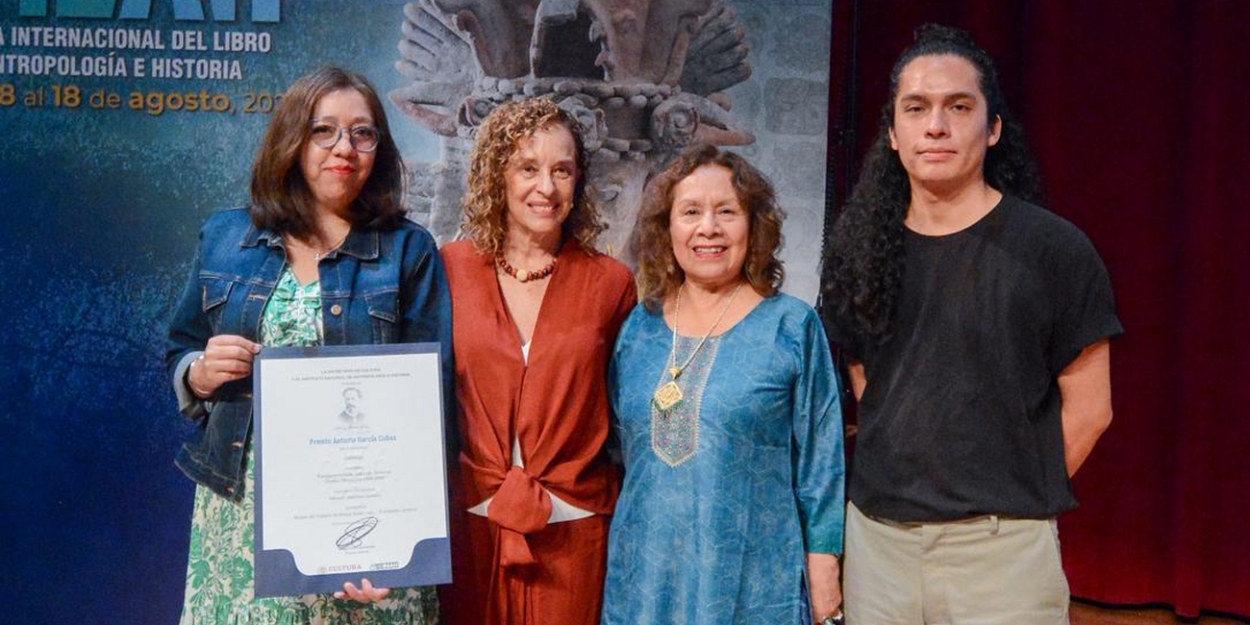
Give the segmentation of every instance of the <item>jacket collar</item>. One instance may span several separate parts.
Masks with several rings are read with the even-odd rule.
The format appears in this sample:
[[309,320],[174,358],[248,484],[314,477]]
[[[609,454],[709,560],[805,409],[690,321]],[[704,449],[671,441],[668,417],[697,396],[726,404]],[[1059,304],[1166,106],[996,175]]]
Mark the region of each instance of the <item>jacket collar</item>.
[[[375,230],[361,230],[354,227],[345,240],[337,249],[325,257],[332,258],[339,254],[349,255],[364,260],[373,260],[378,258],[380,253],[380,233]],[[285,249],[285,243],[281,233],[268,229],[258,229],[254,224],[249,226],[240,243],[240,247],[249,248],[264,244],[271,248]]]

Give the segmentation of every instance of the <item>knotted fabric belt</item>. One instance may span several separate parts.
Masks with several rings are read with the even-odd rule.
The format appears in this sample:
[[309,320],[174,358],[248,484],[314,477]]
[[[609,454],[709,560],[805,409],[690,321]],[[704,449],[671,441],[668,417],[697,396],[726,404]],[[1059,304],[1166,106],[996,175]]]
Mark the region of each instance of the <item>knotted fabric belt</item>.
[[494,496],[487,513],[488,518],[499,526],[499,539],[497,545],[497,556],[498,566],[503,568],[536,563],[524,535],[545,529],[552,514],[552,503],[549,495],[535,479],[520,467],[514,466],[509,469],[503,482]]

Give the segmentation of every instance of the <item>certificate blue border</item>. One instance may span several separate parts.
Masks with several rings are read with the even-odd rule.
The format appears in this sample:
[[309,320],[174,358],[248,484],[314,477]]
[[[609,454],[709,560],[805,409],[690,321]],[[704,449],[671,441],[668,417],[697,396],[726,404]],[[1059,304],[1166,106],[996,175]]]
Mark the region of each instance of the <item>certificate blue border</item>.
[[[395,343],[374,345],[343,345],[308,347],[265,347],[254,360],[253,393],[253,438],[257,455],[255,489],[255,523],[254,588],[255,596],[289,596],[340,591],[346,581],[359,585],[362,577],[367,577],[374,586],[393,588],[451,583],[450,538],[446,537],[425,539],[414,545],[409,565],[403,568],[379,571],[360,571],[319,575],[306,575],[300,572],[290,551],[283,549],[265,550],[261,531],[263,518],[263,465],[261,461],[262,438],[261,381],[265,361],[298,358],[328,358],[432,353],[439,359],[440,347],[439,343]],[[447,460],[443,413],[442,383],[438,384],[439,436],[443,443],[445,464]],[[442,473],[444,493],[447,491],[447,473],[445,465]],[[441,359],[436,364],[441,377]],[[446,523],[450,531],[450,518]]]

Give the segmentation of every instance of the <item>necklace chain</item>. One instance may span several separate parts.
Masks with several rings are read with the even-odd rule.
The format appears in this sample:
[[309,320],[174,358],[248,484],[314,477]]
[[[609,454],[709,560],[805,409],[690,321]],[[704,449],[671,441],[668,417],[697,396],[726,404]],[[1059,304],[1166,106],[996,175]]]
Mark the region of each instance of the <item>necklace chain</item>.
[[679,289],[676,300],[674,314],[674,325],[669,367],[669,371],[674,382],[690,364],[709,338],[715,331],[729,310],[742,286],[742,282],[738,283],[728,301],[721,311],[711,327],[701,339],[690,355],[679,368],[676,364],[676,348],[678,335],[681,297],[684,284]]
[[684,394],[676,380],[691,363],[709,338],[715,331],[729,310],[742,286],[740,281],[734,291],[711,327],[701,339],[684,363],[678,366],[676,362],[676,349],[679,330],[680,307],[682,291],[684,284],[680,287],[676,298],[671,347],[668,372],[671,376],[670,380],[658,388],[653,396],[653,403],[661,412],[665,412],[677,405],[683,400]]
[[297,239],[293,236],[287,236],[286,239],[288,244],[313,252],[315,261],[319,261],[325,258],[331,253],[341,247],[350,233],[350,229],[334,245],[328,247],[322,251]]

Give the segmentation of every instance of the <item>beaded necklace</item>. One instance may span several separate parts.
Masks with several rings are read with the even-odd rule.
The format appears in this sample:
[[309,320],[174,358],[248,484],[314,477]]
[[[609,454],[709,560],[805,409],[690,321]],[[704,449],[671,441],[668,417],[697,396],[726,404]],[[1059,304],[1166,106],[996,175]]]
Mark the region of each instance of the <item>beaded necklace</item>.
[[518,270],[511,266],[502,253],[496,254],[496,263],[504,273],[522,283],[546,278],[552,274],[557,263],[558,257],[553,257],[551,261],[544,267],[536,271]]

